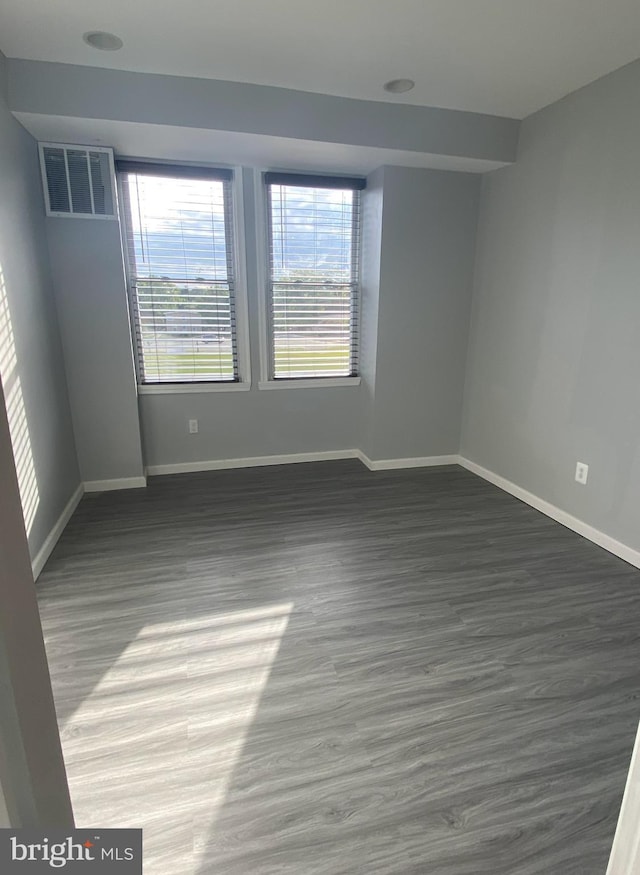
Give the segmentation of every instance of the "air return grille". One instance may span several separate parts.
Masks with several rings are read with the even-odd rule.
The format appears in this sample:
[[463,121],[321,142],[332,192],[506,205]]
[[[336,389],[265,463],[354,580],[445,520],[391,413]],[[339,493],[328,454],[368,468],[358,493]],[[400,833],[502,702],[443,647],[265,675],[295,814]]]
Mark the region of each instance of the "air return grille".
[[47,215],[61,217],[77,217],[107,219],[116,219],[116,204],[113,153],[111,149],[105,148],[49,143],[39,143],[40,155],[46,209]]

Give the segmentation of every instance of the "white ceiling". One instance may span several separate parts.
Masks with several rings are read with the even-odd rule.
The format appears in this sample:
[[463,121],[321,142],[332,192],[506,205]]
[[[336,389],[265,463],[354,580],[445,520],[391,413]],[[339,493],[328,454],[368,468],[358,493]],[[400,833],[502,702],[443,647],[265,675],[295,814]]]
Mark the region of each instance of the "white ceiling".
[[[452,108],[521,118],[640,56],[640,0],[313,0],[85,0],[0,0],[0,50],[13,57],[264,84],[341,96]],[[120,52],[101,52],[84,45],[81,35],[88,30],[105,30],[118,34],[126,44]],[[413,77],[417,87],[407,95],[391,96],[382,90],[383,82],[397,77]]]

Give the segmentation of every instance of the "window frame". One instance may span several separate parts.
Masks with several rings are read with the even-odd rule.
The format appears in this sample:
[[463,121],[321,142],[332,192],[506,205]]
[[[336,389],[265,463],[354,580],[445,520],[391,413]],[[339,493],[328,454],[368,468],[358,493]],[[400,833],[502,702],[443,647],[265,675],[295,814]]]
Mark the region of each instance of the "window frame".
[[[251,389],[251,373],[248,312],[244,204],[242,178],[242,168],[226,165],[191,164],[157,159],[141,159],[116,156],[115,160],[118,207],[129,316],[132,354],[134,363],[138,395],[197,394],[246,391]],[[147,168],[154,170],[156,175],[176,175],[198,179],[215,179],[215,173],[230,174],[229,182],[233,262],[234,278],[234,298],[237,364],[237,380],[188,380],[173,382],[143,382],[140,370],[140,354],[138,348],[131,262],[127,239],[128,225],[127,202],[124,190],[127,167],[134,168],[142,172]]]
[[[255,168],[254,173],[254,196],[256,220],[256,246],[259,294],[260,376],[257,388],[262,390],[323,388],[357,386],[361,385],[359,337],[361,328],[362,283],[361,279],[362,257],[362,197],[359,203],[359,236],[357,240],[357,269],[356,298],[351,304],[357,315],[356,325],[352,332],[350,354],[354,357],[353,342],[358,341],[355,358],[357,374],[349,376],[285,377],[273,377],[272,366],[274,342],[270,315],[272,306],[270,253],[272,244],[271,235],[271,207],[268,181],[272,175],[288,180],[288,184],[312,185],[314,180],[333,181],[344,181],[346,189],[352,187],[360,193],[365,188],[365,179],[358,177],[338,177],[334,174],[308,173],[274,173],[263,168]],[[341,187],[336,183],[335,188]]]

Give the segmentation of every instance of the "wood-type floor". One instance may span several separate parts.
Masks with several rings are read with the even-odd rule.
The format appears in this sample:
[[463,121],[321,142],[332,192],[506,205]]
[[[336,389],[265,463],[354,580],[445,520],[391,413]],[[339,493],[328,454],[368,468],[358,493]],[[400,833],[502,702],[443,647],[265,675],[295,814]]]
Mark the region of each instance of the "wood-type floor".
[[38,582],[40,608],[76,818],[80,827],[143,827],[146,875],[604,875],[640,714],[640,572],[457,466],[373,473],[351,460],[151,478],[147,489],[85,496]]

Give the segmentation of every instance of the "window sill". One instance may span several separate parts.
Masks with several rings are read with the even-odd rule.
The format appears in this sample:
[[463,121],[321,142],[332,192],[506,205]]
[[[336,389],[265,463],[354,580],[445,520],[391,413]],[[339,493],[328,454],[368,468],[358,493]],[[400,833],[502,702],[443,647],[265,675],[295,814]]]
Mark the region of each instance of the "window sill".
[[257,387],[261,390],[298,389],[356,386],[360,385],[361,381],[361,377],[328,377],[326,378],[294,379],[290,380],[283,379],[279,380],[260,381]]
[[138,386],[138,393],[141,395],[160,395],[183,394],[202,394],[223,392],[236,392],[249,391],[251,387],[251,382],[234,382],[222,383],[195,383],[173,384],[143,384]]

